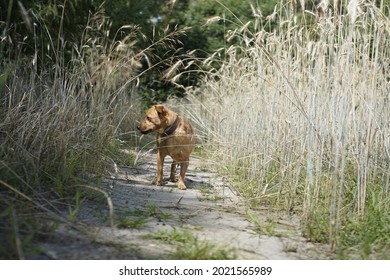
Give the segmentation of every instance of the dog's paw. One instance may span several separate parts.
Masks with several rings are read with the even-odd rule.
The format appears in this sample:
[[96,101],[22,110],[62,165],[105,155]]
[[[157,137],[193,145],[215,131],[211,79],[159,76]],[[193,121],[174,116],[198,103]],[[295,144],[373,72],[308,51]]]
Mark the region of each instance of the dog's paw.
[[186,187],[184,183],[179,181],[178,186],[179,189],[182,190],[186,190]]
[[155,179],[153,183],[157,186],[163,186],[163,180],[162,179],[158,180],[160,179],[156,179],[156,181]]

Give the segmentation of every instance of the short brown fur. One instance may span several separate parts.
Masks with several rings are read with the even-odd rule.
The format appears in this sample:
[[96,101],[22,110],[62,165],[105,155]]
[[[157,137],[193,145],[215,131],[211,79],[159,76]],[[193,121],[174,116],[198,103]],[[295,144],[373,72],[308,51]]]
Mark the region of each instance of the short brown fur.
[[196,137],[192,127],[186,118],[177,114],[163,105],[155,105],[146,110],[146,115],[138,127],[139,131],[144,134],[151,132],[157,132],[157,177],[156,184],[160,186],[163,184],[163,166],[165,157],[169,156],[174,160],[171,166],[170,179],[171,182],[175,182],[176,165],[180,164],[180,174],[178,180],[178,188],[184,190],[187,188],[184,182],[185,174],[189,165],[189,158],[195,146]]

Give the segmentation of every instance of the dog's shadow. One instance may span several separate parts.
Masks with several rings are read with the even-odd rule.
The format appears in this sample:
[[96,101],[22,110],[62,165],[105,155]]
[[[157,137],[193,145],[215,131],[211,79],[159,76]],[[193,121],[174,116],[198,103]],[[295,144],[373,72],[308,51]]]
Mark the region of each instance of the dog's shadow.
[[204,180],[196,178],[195,176],[186,176],[185,181],[185,183],[188,189],[214,189],[214,186],[210,183]]
[[[210,189],[210,190],[214,189],[214,186],[208,182],[190,179],[191,178],[186,178],[185,180],[185,184],[188,190],[205,189]],[[177,182],[170,182],[168,178],[164,178],[164,187],[173,188],[177,188]],[[151,183],[154,184],[155,184],[155,180]]]
[[[198,173],[198,171],[190,171],[186,174],[184,182],[187,188],[191,190],[200,189],[214,189],[214,185],[209,182],[211,176],[209,176],[208,172],[200,172],[201,174]],[[156,184],[157,163],[154,159],[155,157],[154,153],[150,159],[138,165],[138,167],[130,168],[131,172],[130,173],[141,176],[149,181],[152,186]],[[163,186],[174,189],[177,188],[177,182],[180,171],[180,167],[178,165],[176,172],[176,182],[171,182],[169,179],[170,169],[172,161],[171,157],[166,157],[164,165],[164,173]]]

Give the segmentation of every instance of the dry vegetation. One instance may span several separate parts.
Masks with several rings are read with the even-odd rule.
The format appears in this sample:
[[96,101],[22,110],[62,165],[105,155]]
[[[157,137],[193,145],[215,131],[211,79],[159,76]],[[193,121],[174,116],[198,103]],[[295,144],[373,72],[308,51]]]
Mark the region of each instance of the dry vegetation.
[[[66,222],[74,217],[81,202],[92,188],[94,193],[92,197],[100,196],[105,193],[98,188],[85,186],[86,180],[99,180],[99,176],[106,174],[107,168],[118,155],[119,146],[117,141],[119,137],[129,138],[134,132],[142,106],[136,85],[146,72],[157,65],[152,65],[141,71],[140,67],[143,60],[151,61],[156,49],[170,48],[181,31],[176,29],[172,31],[167,30],[163,37],[153,42],[146,49],[138,49],[135,44],[142,34],[135,26],[125,26],[118,30],[113,39],[110,35],[110,21],[105,16],[103,11],[99,11],[90,17],[79,43],[73,45],[70,52],[69,43],[64,41],[60,31],[57,38],[53,38],[43,22],[40,30],[46,30],[46,39],[48,43],[44,50],[35,48],[35,55],[29,56],[23,53],[24,41],[13,41],[4,31],[1,43],[1,50],[15,48],[9,52],[12,58],[5,57],[1,63],[0,92],[0,258],[24,258],[29,252],[32,240],[40,234],[50,232],[43,222],[42,216],[59,221]],[[158,64],[169,63],[176,58],[170,56],[169,61],[161,60]]]
[[[136,100],[127,92],[131,90],[131,85],[128,81],[134,78],[134,72],[137,62],[132,47],[136,30],[128,30],[129,36],[120,41],[110,43],[107,34],[107,22],[102,14],[95,14],[90,20],[79,45],[75,45],[70,62],[65,61],[65,51],[60,46],[54,50],[52,59],[44,64],[38,64],[35,56],[29,61],[22,55],[6,66],[6,78],[1,86],[3,94],[2,99],[0,132],[1,142],[0,150],[2,155],[1,173],[10,173],[30,183],[38,182],[44,179],[52,179],[59,183],[67,180],[78,171],[89,171],[94,169],[111,137],[115,132],[123,119],[130,119]],[[54,38],[50,38],[51,45],[47,48],[55,48]]]
[[[212,160],[233,176],[236,189],[245,197],[251,206],[266,205],[275,210],[284,210],[302,215],[303,232],[311,241],[330,242],[343,258],[355,248],[364,259],[376,251],[373,257],[389,258],[388,250],[390,245],[389,211],[390,157],[390,87],[389,83],[390,49],[390,20],[378,8],[368,5],[365,12],[329,17],[308,26],[296,23],[296,18],[281,19],[276,31],[266,33],[261,27],[258,32],[250,32],[248,27],[258,23],[238,23],[243,27],[230,33],[232,37],[239,38],[242,45],[227,49],[222,68],[206,78],[202,87],[190,96],[192,107],[187,110],[203,134],[204,146]],[[312,21],[312,14],[306,14],[302,21]],[[275,11],[283,15],[283,10]]]

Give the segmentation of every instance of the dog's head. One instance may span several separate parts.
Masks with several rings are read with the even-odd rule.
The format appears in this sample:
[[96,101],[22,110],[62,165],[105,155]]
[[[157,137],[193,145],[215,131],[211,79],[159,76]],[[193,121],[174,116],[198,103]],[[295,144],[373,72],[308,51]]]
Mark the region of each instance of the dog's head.
[[137,127],[140,132],[144,134],[151,132],[156,132],[160,134],[162,134],[169,124],[169,116],[168,118],[169,110],[163,105],[155,105],[151,107],[146,111],[146,115],[145,117]]

